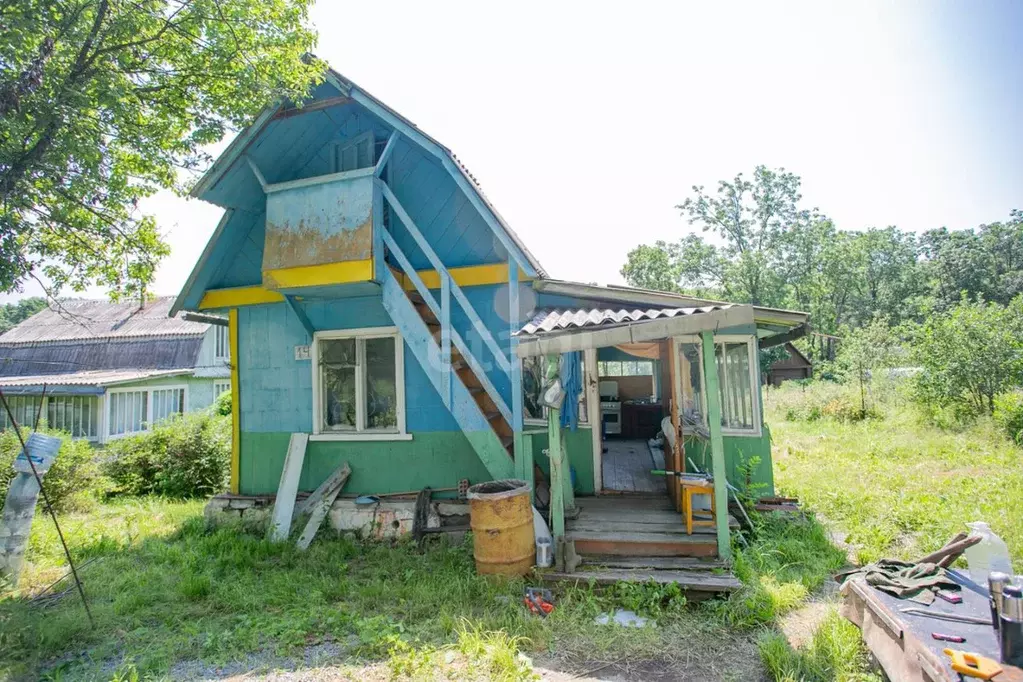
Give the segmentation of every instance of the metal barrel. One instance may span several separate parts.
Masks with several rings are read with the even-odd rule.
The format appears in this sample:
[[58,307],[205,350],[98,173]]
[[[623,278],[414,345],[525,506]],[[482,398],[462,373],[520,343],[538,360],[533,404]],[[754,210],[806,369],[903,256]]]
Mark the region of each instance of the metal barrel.
[[532,505],[530,498],[530,486],[527,482],[516,479],[507,479],[477,484],[469,488],[467,496],[470,504],[470,520],[474,541],[474,556],[478,573],[511,576],[525,575],[535,563],[535,548]]

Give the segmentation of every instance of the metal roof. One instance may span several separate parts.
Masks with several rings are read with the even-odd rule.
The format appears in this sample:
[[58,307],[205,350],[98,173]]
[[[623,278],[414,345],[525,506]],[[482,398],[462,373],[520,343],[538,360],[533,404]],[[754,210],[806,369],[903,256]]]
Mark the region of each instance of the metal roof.
[[732,308],[731,303],[707,306],[686,308],[610,309],[597,308],[581,309],[543,309],[536,311],[532,319],[519,330],[519,335],[539,335],[575,329],[590,329],[610,327],[636,322],[693,315]]
[[58,342],[175,337],[201,337],[211,325],[206,323],[191,321],[178,317],[168,317],[174,298],[162,297],[151,301],[140,307],[139,302],[115,303],[103,300],[71,300],[55,303],[0,336],[0,346],[9,346]]
[[42,386],[44,383],[48,386],[106,386],[127,383],[160,377],[180,375],[190,373],[190,370],[101,370],[99,371],[85,371],[59,374],[7,377],[0,377],[0,387]]

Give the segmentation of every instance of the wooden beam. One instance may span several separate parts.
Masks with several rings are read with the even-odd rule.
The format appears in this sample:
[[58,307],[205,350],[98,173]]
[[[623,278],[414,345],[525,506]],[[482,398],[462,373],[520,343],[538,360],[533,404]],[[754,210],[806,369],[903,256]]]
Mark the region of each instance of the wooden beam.
[[797,327],[785,333],[763,338],[758,340],[758,347],[762,350],[784,344],[803,337],[808,333],[808,326],[804,324]]
[[[565,535],[565,496],[563,478],[569,473],[564,470],[564,461],[562,457],[562,444],[560,418],[560,410],[549,407],[547,420],[548,424],[548,454],[551,478],[550,483],[550,510],[551,528],[555,548],[560,547],[559,542]],[[559,355],[550,355],[546,359],[547,363],[546,376],[550,379],[558,374]]]
[[297,495],[300,476],[308,443],[309,435],[305,433],[292,433],[290,439],[277,493],[274,503],[268,537],[272,541],[280,541],[288,539],[290,532]]
[[252,158],[247,153],[244,157],[248,165],[253,172],[264,193],[267,191],[268,184],[264,176]]
[[[684,471],[684,459],[681,455],[682,439],[680,424],[681,386],[681,378],[678,366],[678,346],[674,337],[666,341],[668,353],[667,363],[670,385],[661,389],[670,392],[670,411],[671,427],[674,431],[674,438],[665,442],[673,444],[670,450],[665,450],[665,459],[673,471]],[[669,489],[669,493],[677,511],[682,512],[681,477],[677,476],[664,476]]]
[[[461,287],[491,285],[502,285],[508,281],[508,266],[504,263],[496,263],[470,266],[450,267],[446,269],[451,277],[453,282]],[[430,289],[438,289],[440,285],[440,276],[437,270],[431,269],[417,270],[417,273]],[[530,281],[523,271],[519,268],[519,281]],[[402,283],[405,290],[411,290],[412,284],[403,278]]]
[[229,314],[229,353],[231,380],[232,434],[230,489],[233,494],[239,494],[240,486],[240,397],[239,366],[239,348],[238,315],[237,309],[230,309]]
[[372,281],[373,273],[373,258],[355,260],[341,261],[331,263],[267,270],[263,272],[264,281],[274,290],[336,285]]
[[704,375],[706,385],[704,393],[707,405],[707,415],[710,437],[713,471],[714,494],[716,511],[715,515],[718,551],[720,558],[731,559],[730,534],[728,524],[728,507],[727,474],[723,442],[719,380],[715,351],[713,331],[701,332]]
[[301,507],[296,507],[295,513],[296,519],[306,510],[311,509],[310,516],[296,544],[298,550],[303,551],[307,549],[341,490],[347,481],[351,473],[350,465],[346,462],[338,469],[303,502]]
[[376,164],[374,176],[380,178],[395,148],[399,138],[399,134],[396,129],[391,134]]
[[285,297],[278,292],[267,290],[260,286],[249,286],[207,290],[204,294],[199,305],[200,310],[235,308],[242,306],[283,302]]
[[314,336],[315,330],[310,320],[306,314],[298,305],[293,296],[285,296],[285,300],[289,306],[309,335],[310,340],[312,340]]
[[327,108],[344,105],[353,101],[352,99],[346,96],[338,96],[312,102],[306,105],[286,108],[282,108],[272,115],[271,120],[284,119],[313,112],[320,111]]

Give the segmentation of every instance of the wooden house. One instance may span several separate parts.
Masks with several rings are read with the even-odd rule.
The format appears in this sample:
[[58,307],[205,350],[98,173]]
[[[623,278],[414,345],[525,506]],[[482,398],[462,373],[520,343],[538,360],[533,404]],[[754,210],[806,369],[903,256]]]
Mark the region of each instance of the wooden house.
[[[577,499],[604,492],[606,421],[601,405],[599,369],[627,356],[656,360],[658,390],[651,389],[646,403],[672,417],[686,452],[669,453],[668,470],[686,466],[687,459],[738,482],[742,464],[760,458],[752,477],[771,492],[770,437],[761,417],[757,347],[798,337],[807,320],[806,314],[708,301],[624,287],[601,287],[552,279],[487,198],[476,181],[449,149],[350,80],[332,70],[301,106],[286,102],[268,108],[229,146],[192,192],[195,196],[224,208],[224,215],[172,309],[223,314],[229,318],[235,412],[231,491],[249,496],[275,493],[292,433],[310,433],[299,488],[311,491],[345,460],[352,466],[345,495],[450,487],[462,478],[475,482],[519,476],[550,490],[553,517]],[[539,403],[537,393],[547,356],[562,357],[580,369],[576,427],[561,429]],[[665,508],[678,505],[671,476],[657,479]],[[713,553],[728,543],[726,525],[700,540]],[[682,428],[683,417],[707,429],[707,439]],[[654,469],[648,449],[636,461],[637,473]],[[555,451],[554,472],[545,452]]]
[[767,373],[767,383],[772,386],[777,387],[783,382],[789,380],[800,380],[812,378],[812,363],[794,344],[786,342],[783,346],[786,356],[771,365]]
[[[101,300],[67,300],[43,310],[0,336],[0,385],[19,424],[33,424],[42,401],[41,416],[49,427],[66,431],[74,437],[100,443],[147,430],[149,425],[173,415],[209,407],[219,394],[230,389],[227,320],[214,316],[167,317],[174,298],[162,297],[140,305],[136,302],[117,303]],[[7,413],[0,407],[0,429],[11,426]]]

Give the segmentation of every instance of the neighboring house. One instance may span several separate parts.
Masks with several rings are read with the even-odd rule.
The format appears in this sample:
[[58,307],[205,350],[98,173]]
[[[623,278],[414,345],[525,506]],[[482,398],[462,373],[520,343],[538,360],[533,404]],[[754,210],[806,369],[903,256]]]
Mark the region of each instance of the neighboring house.
[[[534,480],[533,462],[545,473],[534,478],[541,490],[546,485],[548,434],[535,394],[543,377],[538,356],[563,354],[567,368],[580,368],[579,427],[563,432],[577,494],[602,493],[617,442],[606,430],[615,410],[632,409],[639,433],[662,414],[697,426],[685,429],[685,456],[668,468],[684,467],[689,458],[744,485],[748,477],[766,494],[772,491],[770,437],[762,419],[758,350],[801,336],[809,318],[803,313],[715,302],[627,287],[603,287],[552,279],[488,201],[475,180],[447,148],[342,75],[332,71],[301,108],[288,103],[270,107],[234,140],[192,192],[226,211],[171,311],[209,311],[229,317],[234,386],[232,492],[264,496],[276,492],[292,432],[310,433],[299,487],[311,491],[344,461],[352,468],[345,495],[451,487],[463,478],[475,482],[516,476]],[[600,237],[623,254],[632,244],[628,230]],[[655,483],[677,503],[678,490],[664,476]],[[612,401],[601,400],[617,376],[626,379]],[[650,457],[639,457],[637,476],[650,477]],[[720,410],[720,423],[708,423],[707,414]],[[720,526],[716,540],[727,539],[727,527]],[[701,423],[711,439],[696,438]]]
[[[0,336],[0,385],[19,424],[33,424],[45,386],[45,401],[41,415],[50,427],[67,431],[74,436],[99,443],[148,429],[148,425],[171,415],[208,407],[219,393],[230,388],[228,329],[223,319],[214,316],[168,317],[173,299],[165,297],[145,303],[116,303],[94,300],[69,300],[47,308]],[[5,410],[0,409],[0,428],[11,425]]]
[[786,357],[772,364],[767,374],[767,382],[777,388],[783,381],[807,379],[812,377],[812,363],[793,343],[787,343],[783,346],[786,353]]

